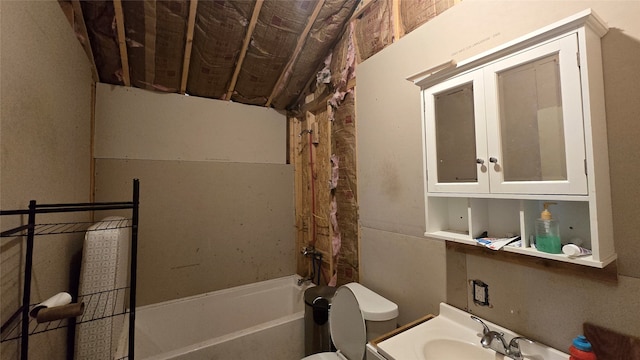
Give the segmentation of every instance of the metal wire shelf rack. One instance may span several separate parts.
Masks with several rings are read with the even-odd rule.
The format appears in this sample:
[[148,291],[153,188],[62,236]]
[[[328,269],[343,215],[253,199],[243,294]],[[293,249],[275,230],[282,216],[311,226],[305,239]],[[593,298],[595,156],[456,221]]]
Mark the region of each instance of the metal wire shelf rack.
[[[128,353],[117,359],[134,360],[136,285],[139,201],[139,180],[134,178],[132,200],[123,202],[77,203],[55,204],[39,204],[34,200],[30,201],[28,209],[8,210],[0,210],[0,216],[28,215],[28,223],[0,232],[0,238],[21,237],[26,239],[26,248],[24,262],[24,278],[22,296],[22,305],[1,325],[0,342],[20,339],[20,360],[28,360],[29,348],[29,336],[68,327],[72,324],[75,325],[118,316],[128,316]],[[121,228],[131,228],[129,286],[111,290],[78,295],[77,302],[85,305],[82,315],[75,318],[63,319],[39,323],[28,314],[36,305],[31,303],[31,285],[33,265],[34,241],[36,236],[80,233],[89,231],[110,230]],[[103,221],[82,222],[36,223],[36,216],[42,214],[99,211],[106,210],[131,210],[131,217],[116,221],[111,220]]]

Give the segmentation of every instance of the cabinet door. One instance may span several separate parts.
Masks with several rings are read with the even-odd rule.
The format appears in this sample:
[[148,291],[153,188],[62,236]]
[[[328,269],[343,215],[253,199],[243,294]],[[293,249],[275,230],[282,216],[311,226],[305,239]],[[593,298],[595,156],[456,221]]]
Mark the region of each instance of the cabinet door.
[[424,99],[425,129],[425,142],[427,178],[427,192],[487,192],[489,188],[487,176],[486,140],[486,129],[484,125],[484,118],[485,114],[483,98],[482,71],[476,71],[458,76],[428,89],[423,92]]
[[572,34],[503,59],[484,68],[488,143],[488,156],[493,160],[489,166],[490,192],[495,193],[556,194],[587,194],[587,181],[585,171],[585,152],[580,79],[578,59],[577,35]]

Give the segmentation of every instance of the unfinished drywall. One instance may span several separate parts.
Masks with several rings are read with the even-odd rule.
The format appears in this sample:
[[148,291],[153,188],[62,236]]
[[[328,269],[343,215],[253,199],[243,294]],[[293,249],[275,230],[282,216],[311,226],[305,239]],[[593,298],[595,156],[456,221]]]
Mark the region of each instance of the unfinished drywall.
[[169,94],[105,84],[97,84],[95,158],[202,161],[210,161],[282,164],[286,162],[286,117],[273,109],[175,94]]
[[288,275],[294,274],[293,179],[292,168],[288,165],[207,162],[100,159],[96,161],[96,201],[117,197],[131,196],[131,178],[140,178],[140,217],[138,257],[138,305],[145,305]]
[[[0,1],[1,66],[0,115],[0,206],[3,210],[25,208],[32,198],[41,203],[88,202],[90,194],[90,149],[91,89],[92,80],[89,62],[56,1]],[[36,238],[34,246],[34,263],[31,303],[38,303],[61,291],[76,292],[77,280],[76,257],[82,246],[82,233],[69,236],[49,236]],[[24,238],[2,238],[0,247],[1,307],[0,317],[3,325],[21,305],[24,257]],[[66,329],[31,336],[29,344],[30,356],[35,359],[66,359]],[[19,340],[0,343],[0,359],[15,359],[19,357]],[[27,219],[17,217],[1,217],[0,228],[4,231],[20,224]],[[89,213],[55,216],[54,221],[89,220]],[[42,215],[41,221],[52,221],[52,217]]]
[[420,102],[418,89],[406,80],[409,60],[403,52],[396,51],[401,40],[357,66],[356,114],[358,121],[357,138],[359,214],[362,233],[360,242],[361,256],[361,280],[365,285],[378,290],[400,305],[401,323],[406,323],[425,315],[438,313],[438,303],[446,300],[444,242],[423,238],[425,213],[423,195]]
[[[462,261],[456,256],[447,257],[456,263],[447,266],[447,302],[468,307],[481,316],[549,345],[565,350],[573,336],[582,332],[582,323],[587,321],[628,334],[640,334],[638,311],[637,289],[640,281],[640,244],[635,227],[640,215],[636,199],[640,197],[636,184],[640,181],[640,160],[628,155],[640,152],[640,126],[635,122],[640,106],[634,99],[640,94],[638,63],[640,44],[640,26],[635,19],[640,10],[639,2],[576,1],[524,2],[466,0],[428,22],[358,66],[357,116],[359,120],[358,141],[360,215],[364,234],[389,231],[393,236],[416,235],[424,229],[423,185],[419,89],[405,79],[410,75],[450,60],[460,61],[589,7],[607,22],[611,30],[602,40],[612,189],[615,243],[618,255],[619,282],[606,284],[590,279],[555,273],[551,270],[532,271],[529,267],[465,255]],[[437,252],[425,257],[413,256],[412,247],[399,241],[387,248],[387,257],[404,258],[415,272],[425,273],[424,282],[416,286],[427,287],[432,292],[444,291],[426,270],[426,265],[440,256]],[[466,282],[471,279],[481,279],[489,284],[493,308],[477,307],[468,301],[469,288]],[[369,269],[376,265],[363,257],[362,276],[364,282],[374,282],[384,292],[393,293],[405,285],[394,282],[378,283]],[[375,238],[368,234],[361,239],[363,255],[375,242]],[[391,273],[390,278],[402,278],[403,272],[390,267],[385,270]],[[437,303],[420,305],[426,309],[436,309]],[[436,241],[418,238],[414,241]]]
[[138,294],[139,306],[292,274],[294,270],[293,166],[285,164],[286,118],[271,109],[179,95],[156,93],[138,89],[98,85],[96,103],[96,181],[95,192],[97,201],[130,195],[132,178],[139,178],[141,187]]
[[363,228],[361,234],[362,239],[360,256],[361,264],[361,281],[369,288],[398,304],[399,310],[398,323],[406,324],[428,314],[438,314],[437,304],[446,301],[445,249],[441,242],[428,240],[418,237],[368,228]]

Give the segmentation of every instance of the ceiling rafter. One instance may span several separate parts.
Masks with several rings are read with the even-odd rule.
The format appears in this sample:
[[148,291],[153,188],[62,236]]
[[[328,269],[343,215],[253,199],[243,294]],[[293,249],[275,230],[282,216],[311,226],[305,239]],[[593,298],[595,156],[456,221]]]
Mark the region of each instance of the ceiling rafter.
[[[317,81],[317,77],[313,76],[305,83],[305,85],[293,104],[305,104],[304,98],[310,94],[305,91],[310,89],[312,83]],[[357,8],[353,8],[348,20],[345,23],[345,27],[343,27],[336,39],[340,39],[344,37],[346,32],[351,31],[350,28],[354,19],[355,19],[353,15]],[[353,89],[355,86],[355,77],[353,77],[347,81],[346,89]],[[321,63],[318,67],[315,72],[319,72],[324,67],[324,63]],[[334,41],[333,49],[339,41]],[[333,53],[333,50],[330,51]],[[361,4],[361,2],[358,3]]]
[[319,0],[313,12],[310,16],[304,30],[298,39],[298,41],[293,53],[284,69],[281,73],[264,107],[268,107],[272,104],[273,99],[281,90],[281,88],[288,77],[287,75],[293,67],[307,39],[309,33],[323,6],[324,6],[325,0]]
[[180,94],[185,94],[187,85],[191,56],[194,34],[195,19],[198,1],[199,0],[190,0],[190,5],[188,22],[186,40],[184,57],[182,71],[181,83],[180,90]]
[[224,95],[224,100],[230,100],[236,85],[243,62],[245,58],[252,35],[255,29],[259,14],[261,10],[264,0],[257,0],[253,10],[252,16],[243,42],[243,46],[240,52],[240,55],[233,74],[228,90],[225,96]]
[[356,7],[350,19],[351,20],[352,20],[361,16],[367,8],[373,4],[376,0],[361,0]]
[[124,18],[122,6],[122,0],[113,0],[114,7],[116,20],[116,25],[118,37],[118,42],[120,51],[120,55],[122,67],[122,73],[124,85],[128,87],[131,86],[128,58],[124,25]]
[[[402,23],[401,11],[400,0],[392,0],[392,12],[393,30],[394,42],[400,39],[404,34]],[[433,3],[435,8],[435,0]]]
[[[269,0],[255,0],[251,3],[246,2],[239,8],[231,7],[218,10],[235,19],[234,31],[217,31],[215,26],[202,28],[206,32],[201,39],[199,29],[200,21],[213,21],[222,14],[203,12],[204,0],[150,1],[108,0],[95,2],[89,0],[57,0],[68,18],[88,57],[93,58],[98,79],[111,84],[157,91],[198,95],[230,101],[235,100],[252,52],[252,43],[262,25],[261,21],[266,12],[277,11],[278,4]],[[343,30],[336,27],[338,21],[343,26],[348,22],[359,2],[370,4],[380,0],[298,0],[313,6],[305,11],[289,14],[297,25],[297,30],[288,41],[288,47],[277,50],[286,54],[283,60],[280,54],[279,66],[275,70],[264,63],[275,65],[272,58],[251,59],[252,75],[257,77],[261,84],[249,98],[240,95],[236,101],[251,105],[275,107],[281,110],[294,105],[294,98],[299,98],[307,91],[303,86],[307,79],[299,78],[295,72],[308,73],[321,66],[324,49],[332,46]],[[224,69],[208,63],[208,56],[219,59],[221,48],[232,43],[236,43],[235,58],[231,60],[225,57]],[[278,45],[276,23],[263,24],[268,31],[265,35],[265,46]],[[317,26],[330,26],[317,43],[312,37]],[[204,42],[214,41],[215,50],[208,48],[206,43],[201,44],[205,50],[202,54],[198,52],[200,40]],[[326,24],[318,23],[324,11],[340,10],[329,18],[321,20]],[[203,74],[196,79],[192,76],[196,62],[203,67],[197,69]],[[240,23],[244,26],[236,28],[238,14],[243,17]],[[172,21],[166,22],[167,9],[170,13]],[[84,28],[91,37],[84,40]],[[309,76],[308,85],[315,81],[315,77]],[[212,92],[210,84],[214,84],[216,90]],[[177,31],[182,31],[181,36],[175,36]],[[345,12],[344,6],[349,6],[349,12]]]

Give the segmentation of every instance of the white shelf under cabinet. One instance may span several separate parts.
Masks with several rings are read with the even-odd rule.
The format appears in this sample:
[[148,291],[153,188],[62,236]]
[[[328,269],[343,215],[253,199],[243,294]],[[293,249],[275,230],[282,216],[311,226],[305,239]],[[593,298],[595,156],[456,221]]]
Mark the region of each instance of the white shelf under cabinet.
[[600,261],[595,259],[592,255],[588,256],[571,258],[566,255],[562,254],[552,254],[541,252],[536,249],[532,247],[526,247],[522,248],[518,247],[505,247],[504,249],[505,251],[515,253],[553,260],[589,266],[593,267],[602,268],[608,264],[615,260],[615,256],[610,259],[605,259],[605,261]]
[[[616,259],[613,237],[606,124],[600,39],[607,31],[606,25],[590,8],[574,15],[453,66],[436,70],[427,70],[409,78],[423,91],[423,143],[425,176],[426,237],[434,238],[468,245],[481,246],[474,240],[485,232],[491,237],[522,236],[522,247],[505,246],[501,251],[602,269]],[[551,54],[556,50],[559,55],[559,67],[564,127],[567,179],[545,180],[531,178],[510,182],[504,177],[502,163],[506,154],[491,148],[500,143],[500,128],[497,122],[499,104],[492,94],[496,91],[483,92],[487,84],[493,87],[494,75],[512,66],[516,67],[540,55],[543,50]],[[436,98],[466,91],[467,84],[473,84],[474,95],[463,99],[474,103],[474,111],[460,116],[472,116],[475,126],[476,153],[477,180],[469,174],[467,156],[455,158],[455,146],[436,147],[435,125],[439,117],[434,109]],[[535,223],[542,210],[544,201],[558,203],[549,209],[560,224],[560,236],[563,244],[582,239],[581,246],[592,249],[593,255],[571,258],[563,254],[549,254],[536,250],[529,239],[535,238]],[[441,171],[439,165],[460,158],[464,159],[464,172],[452,174],[450,168]],[[539,150],[540,140],[530,151]],[[484,73],[483,77],[473,76],[474,73]],[[462,137],[467,139],[468,129]],[[450,142],[454,137],[444,137]],[[564,76],[571,71],[571,77]]]
[[423,234],[427,237],[443,240],[453,241],[467,244],[472,245],[476,244],[475,240],[470,237],[468,233],[462,233],[451,231],[442,230],[444,231],[426,232]]
[[488,237],[507,237],[518,235],[522,237],[522,247],[506,246],[501,250],[525,255],[601,268],[615,260],[616,254],[602,245],[611,239],[602,240],[597,237],[604,231],[598,230],[598,223],[590,202],[583,198],[578,201],[556,201],[551,210],[555,217],[560,223],[560,232],[563,243],[581,241],[582,246],[592,249],[593,255],[575,258],[571,258],[563,254],[550,254],[536,250],[531,241],[535,236],[535,222],[539,218],[545,202],[550,202],[549,198],[528,199],[484,198],[439,197],[430,199],[430,204],[428,218],[434,220],[430,222],[431,228],[424,233],[426,237],[466,244],[479,246],[475,239],[486,233]]
[[[526,246],[528,247],[504,246],[500,251],[514,253],[557,261],[582,265],[599,268],[602,268],[609,264],[615,260],[615,254],[610,258],[602,260],[596,260],[593,255],[573,258],[563,254],[553,254],[541,252],[534,247]],[[485,247],[479,244],[468,235],[454,232],[440,231],[434,232],[425,232],[425,237],[433,238],[441,240],[450,241],[457,243],[476,246],[483,248]],[[485,249],[488,251],[495,251],[493,250]]]

